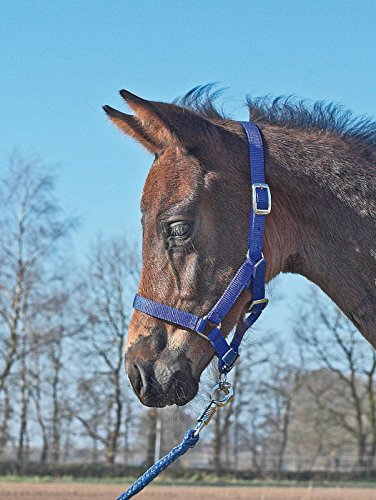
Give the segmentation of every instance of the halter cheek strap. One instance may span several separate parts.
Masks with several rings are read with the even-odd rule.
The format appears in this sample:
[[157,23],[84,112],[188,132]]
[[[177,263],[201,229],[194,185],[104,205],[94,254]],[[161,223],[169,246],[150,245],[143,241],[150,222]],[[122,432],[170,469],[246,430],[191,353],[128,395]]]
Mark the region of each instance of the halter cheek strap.
[[[220,298],[206,316],[200,317],[193,314],[152,300],[136,294],[133,305],[136,310],[159,319],[197,333],[209,340],[214,348],[218,357],[218,365],[221,373],[226,373],[230,371],[239,355],[238,350],[245,333],[259,317],[268,302],[265,296],[265,280],[266,262],[262,254],[264,236],[265,216],[271,212],[271,196],[269,187],[265,182],[263,142],[258,128],[251,122],[240,122],[246,133],[249,147],[250,169],[252,185],[252,202],[248,234],[248,250],[246,258]],[[242,292],[248,289],[252,292],[252,298],[245,318],[238,323],[233,339],[230,343],[226,340],[221,331],[221,322],[229,312]]]

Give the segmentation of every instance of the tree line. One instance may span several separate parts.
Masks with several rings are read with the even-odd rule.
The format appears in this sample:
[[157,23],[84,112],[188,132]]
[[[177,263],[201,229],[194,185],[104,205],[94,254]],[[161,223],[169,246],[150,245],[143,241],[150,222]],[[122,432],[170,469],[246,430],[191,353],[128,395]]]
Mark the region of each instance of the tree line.
[[[36,161],[14,154],[2,170],[0,195],[0,462],[13,465],[15,472],[22,473],[29,463],[40,464],[94,463],[121,464],[127,466],[148,465],[180,440],[185,428],[191,426],[206,401],[206,388],[216,369],[210,367],[197,399],[185,408],[146,409],[137,402],[127,382],[124,370],[124,352],[127,329],[132,311],[130,307],[140,271],[139,250],[123,236],[96,240],[88,252],[74,262],[71,253],[72,238],[80,227],[79,220],[66,215],[57,197],[53,172]],[[232,376],[236,397],[229,407],[219,412],[203,437],[204,443],[183,459],[182,465],[215,470],[247,470],[259,476],[272,472],[281,476],[288,470],[375,471],[376,467],[376,356],[375,352],[334,305],[313,290],[311,296],[299,300],[291,311],[296,326],[288,336],[281,329],[259,335],[251,333]]]

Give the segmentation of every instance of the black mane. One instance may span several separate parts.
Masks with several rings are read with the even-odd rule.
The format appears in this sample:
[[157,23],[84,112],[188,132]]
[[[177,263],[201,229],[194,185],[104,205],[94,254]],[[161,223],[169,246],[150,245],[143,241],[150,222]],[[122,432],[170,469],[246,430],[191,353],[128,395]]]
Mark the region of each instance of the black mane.
[[[307,130],[317,130],[337,133],[340,137],[355,139],[369,146],[376,146],[376,121],[365,116],[355,117],[351,111],[347,110],[341,105],[319,101],[309,106],[305,100],[300,100],[292,96],[281,96],[274,98],[266,97],[246,98],[250,116],[250,120],[261,126],[267,124],[276,124],[291,128],[297,128]],[[195,87],[184,96],[174,100],[176,104],[193,109],[208,118],[217,121],[226,119],[223,109],[218,109],[215,104],[216,99],[222,95],[224,89],[214,89],[215,84]]]

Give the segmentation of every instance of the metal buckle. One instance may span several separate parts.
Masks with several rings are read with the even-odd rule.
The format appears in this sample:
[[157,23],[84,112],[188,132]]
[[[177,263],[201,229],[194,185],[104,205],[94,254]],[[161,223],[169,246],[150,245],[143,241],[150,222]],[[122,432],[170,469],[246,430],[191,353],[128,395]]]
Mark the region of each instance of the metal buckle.
[[[213,322],[208,320],[208,315],[206,315],[202,317],[202,322],[204,325],[202,329],[202,331],[196,330],[195,331],[198,335],[204,338],[208,341],[210,342],[208,335],[211,331],[212,331],[216,328],[220,330],[222,326],[222,323],[217,324]],[[205,329],[208,321],[214,325],[215,325],[208,333],[208,334],[206,334],[204,332]]]
[[236,350],[231,347],[230,348],[230,349],[220,358],[225,367],[225,371],[230,371],[233,366],[238,358],[239,354]]
[[[271,193],[268,184],[264,183],[254,183],[256,184],[252,184],[252,200],[253,210],[256,215],[268,215],[271,211]],[[258,189],[263,190],[264,188],[267,192],[268,198],[268,205],[267,209],[262,209],[258,207],[257,192]]]
[[247,310],[247,313],[251,313],[254,306],[260,304],[265,304],[265,308],[269,301],[267,298],[262,298],[264,299],[260,299],[252,301],[249,306]]

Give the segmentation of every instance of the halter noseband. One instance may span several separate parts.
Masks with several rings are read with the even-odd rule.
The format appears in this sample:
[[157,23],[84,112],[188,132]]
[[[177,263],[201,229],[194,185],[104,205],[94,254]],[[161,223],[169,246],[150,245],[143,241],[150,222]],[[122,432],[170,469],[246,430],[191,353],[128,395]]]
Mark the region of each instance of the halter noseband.
[[[260,316],[268,301],[265,297],[265,280],[266,262],[262,252],[264,236],[265,216],[271,212],[271,196],[269,187],[265,182],[263,143],[259,129],[251,122],[240,122],[246,133],[249,147],[250,167],[252,186],[252,203],[248,235],[248,252],[245,260],[220,298],[206,316],[200,317],[193,314],[152,300],[136,294],[134,300],[133,306],[136,310],[167,322],[175,324],[186,329],[197,333],[210,341],[214,348],[218,357],[218,365],[220,373],[226,373],[230,371],[239,355],[238,350],[245,333]],[[229,344],[221,332],[221,322],[231,309],[242,292],[247,289],[251,290],[252,298],[247,311],[248,315],[237,325],[233,339]]]

